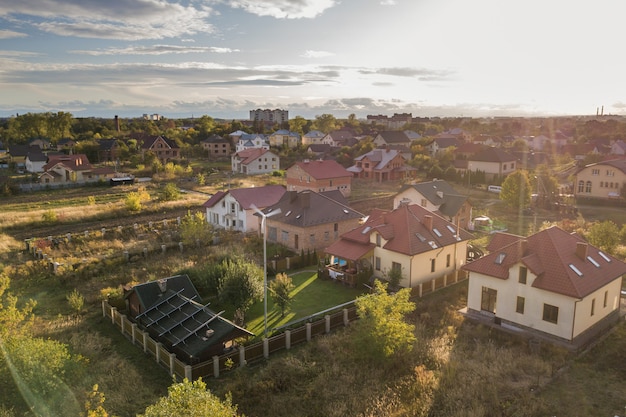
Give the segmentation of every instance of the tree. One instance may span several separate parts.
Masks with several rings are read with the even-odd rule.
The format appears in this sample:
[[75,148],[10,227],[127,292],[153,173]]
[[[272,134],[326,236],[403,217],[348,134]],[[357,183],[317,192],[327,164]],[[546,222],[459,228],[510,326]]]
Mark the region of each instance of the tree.
[[365,359],[380,359],[389,357],[398,351],[410,352],[416,339],[414,333],[414,326],[404,321],[404,316],[415,309],[415,304],[409,300],[410,294],[410,289],[404,287],[392,295],[387,292],[387,284],[376,280],[374,294],[361,296],[356,299],[357,313],[360,319],[356,324],[356,333],[354,338],[355,350],[362,353]]
[[133,191],[128,193],[125,198],[125,204],[127,209],[132,212],[137,212],[141,211],[142,207],[142,203],[150,200],[150,195],[145,191],[139,191],[135,192]]
[[331,114],[321,114],[323,115],[316,116],[315,120],[313,124],[316,129],[321,131],[326,134],[336,129],[337,125],[337,121],[335,117]]
[[506,203],[510,208],[523,209],[529,206],[531,199],[531,187],[527,171],[523,170],[518,170],[508,175],[502,184],[502,189],[500,193],[500,199]]
[[138,417],[167,417],[171,416],[184,417],[235,417],[239,415],[237,412],[237,406],[232,404],[232,398],[229,393],[223,401],[206,388],[206,385],[201,378],[193,382],[184,379],[181,383],[175,383],[168,388],[168,393],[167,397],[162,397],[154,404],[147,407],[144,414]]
[[280,308],[281,312],[281,316],[284,316],[286,311],[290,305],[291,301],[290,293],[294,289],[294,285],[291,278],[285,273],[279,273],[274,280],[270,282],[269,288],[275,304]]
[[224,260],[224,275],[218,293],[219,301],[229,304],[235,308],[236,319],[234,320],[239,324],[244,324],[245,313],[253,303],[254,301],[262,299],[264,291],[263,272],[261,268],[254,264],[241,258],[231,260]]
[[620,228],[612,221],[608,220],[606,221],[593,223],[589,228],[587,234],[587,238],[590,243],[598,248],[611,254],[614,254],[617,247],[620,242]]
[[86,417],[108,417],[108,414],[104,407],[105,398],[103,393],[98,391],[98,384],[95,384],[90,392],[87,393],[87,399],[85,402]]
[[295,118],[291,119],[288,122],[290,132],[291,131],[301,134],[301,135],[305,133],[304,130],[305,126],[307,125],[308,121],[301,116],[296,116]]
[[179,199],[181,193],[180,189],[176,186],[176,184],[172,182],[169,182],[164,186],[163,191],[163,200],[166,201],[174,201]]
[[206,244],[211,242],[213,237],[213,228],[205,219],[203,212],[197,212],[193,214],[189,211],[181,220],[180,231],[181,238],[184,244],[195,244],[198,242],[202,242]]

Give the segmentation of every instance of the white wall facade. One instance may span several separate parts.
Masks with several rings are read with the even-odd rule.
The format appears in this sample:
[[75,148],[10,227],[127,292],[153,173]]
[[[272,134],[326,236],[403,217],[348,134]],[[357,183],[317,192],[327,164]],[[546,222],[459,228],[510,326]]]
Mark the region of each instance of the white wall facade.
[[254,214],[253,210],[244,210],[232,195],[227,194],[212,207],[206,207],[206,218],[209,223],[215,227],[220,228],[245,232],[254,232],[258,230],[258,220]]

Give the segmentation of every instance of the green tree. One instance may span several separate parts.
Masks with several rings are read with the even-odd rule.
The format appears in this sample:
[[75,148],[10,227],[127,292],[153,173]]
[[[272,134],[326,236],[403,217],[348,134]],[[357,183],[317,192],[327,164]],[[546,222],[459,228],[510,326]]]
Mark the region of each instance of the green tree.
[[314,128],[324,133],[329,133],[337,128],[337,119],[331,114],[321,114],[323,115],[316,116],[315,120],[313,124]]
[[615,254],[615,250],[620,242],[620,228],[612,221],[608,220],[601,222],[594,222],[588,229],[587,234],[587,238],[590,243],[598,248],[611,254]]
[[22,307],[18,307],[18,298],[9,292],[10,282],[10,278],[4,274],[0,274],[0,342],[9,338],[21,335],[29,332],[34,320],[33,311],[36,305],[36,301],[30,300]]
[[286,311],[291,303],[292,300],[290,295],[291,291],[295,288],[291,278],[285,273],[278,273],[275,279],[270,282],[269,287],[272,296],[275,304],[279,307],[282,316],[284,317]]
[[76,289],[66,295],[66,299],[68,302],[68,304],[73,312],[78,315],[82,314],[85,300],[82,294]]
[[108,414],[104,407],[105,397],[103,393],[99,392],[98,388],[98,384],[95,384],[90,392],[87,393],[87,398],[85,402],[85,417],[108,417]]
[[237,406],[232,404],[232,398],[229,393],[223,401],[206,388],[206,384],[200,379],[192,382],[185,379],[180,383],[175,383],[168,388],[168,395],[159,399],[156,403],[147,407],[144,414],[138,417],[168,417],[172,416],[183,417],[236,417],[241,415],[237,413]]
[[180,233],[183,243],[190,245],[196,244],[198,242],[209,244],[213,238],[213,228],[205,219],[203,212],[197,212],[193,214],[189,211],[181,220]]
[[301,116],[297,116],[294,118],[289,120],[288,122],[289,126],[289,130],[300,134],[301,135],[305,133],[304,131],[306,124],[307,126],[308,121]]
[[179,199],[181,194],[180,190],[175,183],[169,182],[164,186],[163,191],[163,200],[166,201],[174,201]]
[[263,274],[263,270],[256,265],[242,258],[237,258],[233,260],[224,260],[224,274],[218,294],[220,301],[230,305],[236,310],[235,315],[235,322],[243,325],[246,312],[255,301],[262,299],[264,291]]
[[360,319],[356,324],[355,336],[352,340],[355,344],[355,351],[360,352],[364,355],[364,359],[382,359],[390,356],[397,352],[410,352],[416,339],[414,333],[415,326],[405,321],[405,315],[411,313],[415,308],[415,304],[409,300],[411,290],[405,287],[394,294],[387,293],[387,284],[376,280],[374,294],[361,296],[356,299],[357,313]]
[[529,206],[531,199],[531,187],[527,171],[523,170],[518,170],[508,175],[502,184],[502,189],[500,195],[500,199],[506,203],[510,208],[522,209]]

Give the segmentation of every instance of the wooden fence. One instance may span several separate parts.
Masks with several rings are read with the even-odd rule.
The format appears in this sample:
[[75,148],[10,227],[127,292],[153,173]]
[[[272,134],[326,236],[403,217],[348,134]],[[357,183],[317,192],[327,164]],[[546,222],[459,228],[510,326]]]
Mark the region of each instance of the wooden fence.
[[110,319],[112,324],[119,328],[122,334],[154,359],[156,363],[168,370],[169,374],[181,379],[194,380],[198,378],[219,377],[221,372],[269,358],[270,354],[286,349],[290,349],[294,345],[311,341],[314,336],[330,333],[331,330],[341,326],[346,326],[352,321],[357,319],[356,307],[346,308],[331,314],[326,314],[323,318],[307,323],[295,329],[289,329],[279,334],[247,346],[240,346],[220,356],[214,356],[211,360],[193,365],[189,365],[177,359],[175,354],[170,352],[160,343],[151,338],[148,333],[142,330],[114,307],[103,301],[102,306],[103,317]]
[[[326,310],[318,314],[329,313],[318,319],[311,315],[304,323],[298,322],[294,323],[292,328],[288,327],[281,333],[246,346],[240,346],[219,356],[214,356],[211,360],[192,365],[187,364],[177,359],[175,354],[170,352],[160,343],[152,339],[147,332],[141,330],[123,314],[105,300],[102,304],[102,313],[104,318],[109,318],[114,325],[120,329],[121,333],[153,358],[159,365],[168,370],[169,374],[181,379],[194,380],[198,378],[219,377],[220,373],[264,359],[268,359],[271,354],[304,342],[309,342],[316,336],[330,333],[334,329],[347,326],[358,317],[354,306],[342,308],[338,311]],[[469,275],[464,271],[456,271],[455,273],[442,276],[425,283],[421,283],[411,291],[411,298],[421,297],[466,279]]]

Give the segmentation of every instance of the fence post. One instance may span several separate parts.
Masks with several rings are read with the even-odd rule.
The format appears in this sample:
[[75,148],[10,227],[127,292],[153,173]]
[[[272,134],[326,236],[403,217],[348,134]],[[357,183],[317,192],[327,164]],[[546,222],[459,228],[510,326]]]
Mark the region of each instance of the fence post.
[[344,326],[348,326],[349,324],[349,320],[348,309],[344,308],[343,311],[343,320]]
[[143,333],[142,331],[143,337],[143,349],[144,353],[147,353],[147,341],[148,333],[144,331]]
[[159,342],[157,342],[156,345],[156,350],[155,355],[156,361],[158,364],[160,363],[161,349],[162,344]]
[[434,279],[432,280],[431,281],[431,292],[434,292],[435,290],[435,286],[436,280]]
[[132,323],[131,327],[132,331],[132,339],[133,345],[134,345],[136,341],[136,337],[137,325],[136,323]]
[[325,333],[329,333],[330,331],[331,323],[331,319],[330,315],[325,315]]
[[245,347],[243,346],[239,346],[239,357],[240,367],[242,367],[246,365],[245,352]]
[[125,315],[121,314],[120,316],[121,318],[120,323],[121,321],[121,332],[124,337],[125,335]]
[[189,365],[185,365],[185,377],[188,381],[192,382],[192,367]]
[[219,357],[217,356],[213,356],[213,363],[214,377],[217,378],[219,377]]
[[103,318],[106,317],[106,307],[107,303],[106,300],[102,300],[102,310]]
[[443,286],[444,288],[447,287],[447,282],[448,274],[445,274],[444,277],[443,282]]
[[181,254],[183,251],[183,242],[179,242],[179,247]]
[[263,356],[267,359],[269,356],[269,341],[267,338],[263,338]]
[[111,307],[111,320],[114,325],[115,323],[115,314],[117,310],[117,308],[115,307]]
[[162,253],[165,253],[166,251],[166,246],[167,245],[163,244],[161,246]]
[[125,251],[123,252],[124,254],[125,260],[128,262],[130,258],[129,251]]
[[312,324],[310,323],[306,323],[306,338],[307,342],[310,342],[311,340],[311,336]]
[[287,350],[290,349],[291,345],[291,332],[290,330],[286,330],[285,333],[285,347]]
[[176,354],[174,353],[170,353],[169,356],[170,374],[170,376],[175,376],[175,360]]

